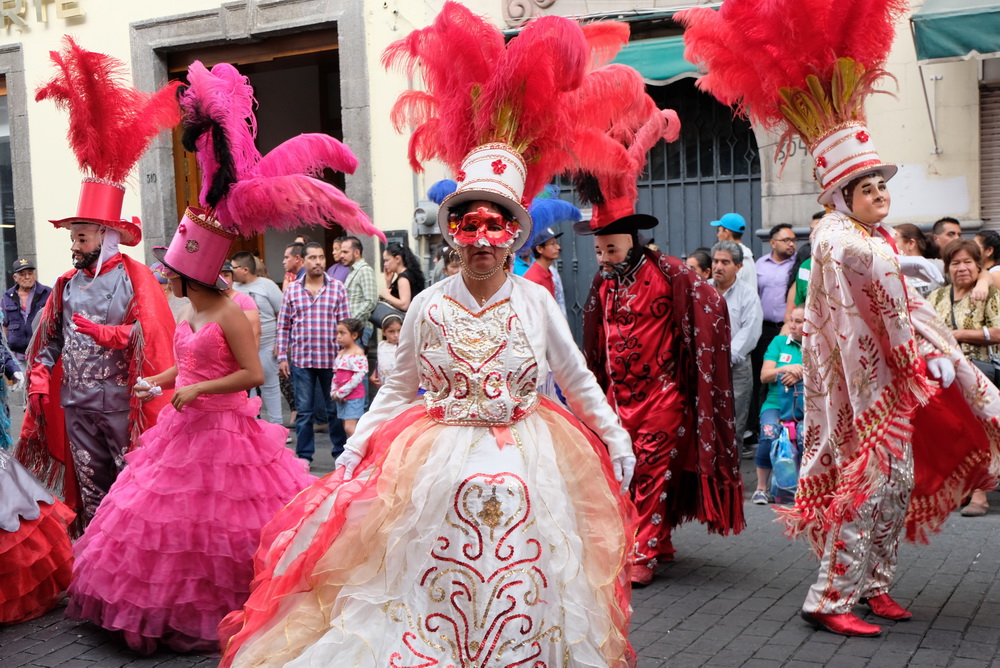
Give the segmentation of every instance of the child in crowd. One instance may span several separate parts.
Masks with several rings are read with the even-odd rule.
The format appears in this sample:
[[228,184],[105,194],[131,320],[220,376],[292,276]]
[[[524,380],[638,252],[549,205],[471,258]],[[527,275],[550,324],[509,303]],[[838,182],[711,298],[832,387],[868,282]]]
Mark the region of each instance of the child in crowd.
[[387,381],[396,364],[396,353],[403,319],[397,314],[392,313],[386,316],[381,323],[384,338],[379,342],[377,350],[377,366],[370,378],[372,384],[379,387]]
[[335,361],[335,374],[331,391],[331,397],[338,402],[337,409],[338,417],[342,420],[348,437],[352,436],[358,421],[364,413],[366,403],[365,390],[362,382],[368,371],[368,361],[364,350],[359,343],[365,325],[360,319],[346,318],[338,323],[336,331],[336,340],[341,349]]

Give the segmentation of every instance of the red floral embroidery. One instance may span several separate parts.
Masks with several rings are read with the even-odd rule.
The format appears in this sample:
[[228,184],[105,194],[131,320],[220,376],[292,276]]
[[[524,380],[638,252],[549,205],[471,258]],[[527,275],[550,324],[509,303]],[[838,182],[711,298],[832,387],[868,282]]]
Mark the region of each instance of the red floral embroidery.
[[820,168],[825,168],[827,165],[827,161],[825,157],[821,156],[816,159],[816,165]]
[[499,175],[503,173],[507,166],[502,159],[497,159],[491,163],[492,168],[494,173]]
[[862,130],[857,132],[855,136],[859,141],[863,143],[868,142],[870,138],[869,134],[866,131]]
[[846,546],[845,542],[842,540],[835,541],[834,546],[835,550],[843,550],[847,547]]
[[829,592],[828,597],[831,601],[838,601],[840,598],[840,593],[834,590]]
[[456,178],[458,182],[460,182],[464,181],[466,177],[466,172],[463,170],[461,170],[457,173]]
[[847,564],[839,563],[834,565],[833,569],[836,574],[841,576],[845,575],[848,569]]

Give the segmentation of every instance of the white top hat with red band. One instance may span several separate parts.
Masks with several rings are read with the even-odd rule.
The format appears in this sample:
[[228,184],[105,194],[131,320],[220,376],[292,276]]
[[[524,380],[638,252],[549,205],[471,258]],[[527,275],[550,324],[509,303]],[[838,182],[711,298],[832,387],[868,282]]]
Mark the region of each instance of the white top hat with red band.
[[883,162],[879,157],[873,140],[864,123],[858,121],[840,125],[826,132],[811,145],[809,149],[815,161],[815,178],[823,189],[818,199],[819,203],[829,205],[833,203],[833,194],[838,187],[842,187],[852,179],[868,171],[881,171],[883,177],[887,182],[897,171],[897,166]]
[[530,215],[522,202],[527,171],[523,159],[511,146],[501,143],[491,143],[476,147],[464,158],[460,172],[455,176],[459,188],[443,200],[438,212],[438,224],[443,236],[451,244],[452,232],[449,226],[449,217],[451,209],[466,202],[481,200],[492,202],[505,208],[518,222],[520,229],[511,248],[513,253],[522,247],[531,234],[532,223]]

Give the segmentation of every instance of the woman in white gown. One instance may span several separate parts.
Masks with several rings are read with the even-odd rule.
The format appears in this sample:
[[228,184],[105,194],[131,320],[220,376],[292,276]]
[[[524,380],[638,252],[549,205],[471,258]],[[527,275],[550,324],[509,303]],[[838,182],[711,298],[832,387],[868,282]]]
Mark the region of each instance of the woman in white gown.
[[[264,531],[250,602],[222,623],[223,666],[557,666],[626,666],[636,660],[627,640],[630,589],[627,563],[633,547],[632,507],[626,494],[634,463],[630,440],[586,366],[556,302],[545,289],[504,271],[509,257],[530,235],[531,218],[516,199],[470,187],[445,199],[439,225],[463,258],[463,271],[419,293],[405,317],[395,370],[350,440],[336,470],[298,496]],[[578,419],[535,389],[550,369]],[[509,148],[490,144],[477,159],[488,166],[495,159],[524,164]]]

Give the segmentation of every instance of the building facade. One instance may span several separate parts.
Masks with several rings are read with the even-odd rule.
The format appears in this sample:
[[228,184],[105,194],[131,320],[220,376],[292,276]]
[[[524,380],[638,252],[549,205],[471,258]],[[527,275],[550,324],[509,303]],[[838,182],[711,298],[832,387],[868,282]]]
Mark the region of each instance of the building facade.
[[[172,0],[168,3],[101,0],[5,0],[0,11],[0,73],[3,83],[0,107],[0,252],[7,283],[14,256],[37,260],[41,281],[48,283],[70,266],[68,236],[45,221],[74,213],[81,176],[66,141],[67,117],[49,102],[33,102],[34,90],[52,74],[48,53],[59,48],[62,35],[69,32],[84,48],[106,52],[128,62],[137,86],[148,91],[184,73],[190,61],[231,62],[249,76],[257,92],[261,152],[300,132],[325,131],[340,137],[356,152],[361,166],[341,183],[384,230],[409,230],[415,204],[433,181],[448,175],[442,165],[415,176],[406,161],[406,137],[393,131],[388,115],[396,96],[410,84],[401,73],[382,70],[379,55],[388,44],[431,22],[444,0],[234,0]],[[633,41],[619,59],[641,70],[657,103],[679,111],[684,134],[675,145],[655,147],[640,185],[640,209],[662,219],[652,238],[661,249],[680,256],[715,239],[707,222],[732,209],[742,213],[755,229],[783,222],[804,226],[817,208],[811,161],[799,143],[786,155],[775,156],[776,138],[750,128],[695,87],[695,69],[683,61],[682,29],[669,19],[674,11],[692,2],[597,0],[468,0],[465,4],[513,33],[532,14],[628,20],[632,27]],[[901,165],[892,185],[892,222],[928,222],[949,214],[973,225],[1000,227],[1000,95],[1000,71],[993,60],[959,59],[918,64],[908,16],[900,24],[888,67],[899,84],[894,96],[876,96],[869,105],[869,123],[884,158]],[[149,261],[151,247],[169,242],[183,206],[195,199],[197,178],[191,157],[184,154],[175,136],[162,135],[130,178],[123,214],[142,217],[144,244],[130,253]],[[575,292],[586,291],[594,263],[589,246],[579,241],[564,252],[563,272]],[[264,255],[271,277],[280,278],[282,249],[292,234],[271,233],[247,247]]]

